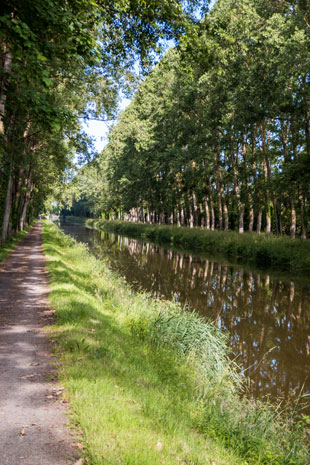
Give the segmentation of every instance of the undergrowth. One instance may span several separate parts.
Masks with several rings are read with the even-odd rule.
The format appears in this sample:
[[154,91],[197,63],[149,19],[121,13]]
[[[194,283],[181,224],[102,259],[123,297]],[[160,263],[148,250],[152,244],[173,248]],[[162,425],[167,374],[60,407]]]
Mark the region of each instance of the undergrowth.
[[32,226],[31,224],[30,226],[28,226],[22,231],[18,233],[11,239],[7,241],[2,245],[0,245],[0,262],[1,262],[6,259],[22,240],[26,235],[29,230]]
[[59,372],[73,411],[73,419],[82,431],[85,457],[90,465],[158,465],[162,464],[213,465],[225,464],[230,465],[264,464],[273,465],[307,465],[310,461],[309,450],[307,446],[307,417],[296,419],[289,413],[268,404],[240,397],[241,381],[235,366],[229,359],[225,337],[213,324],[206,322],[196,314],[182,309],[174,302],[159,301],[143,293],[136,293],[118,276],[110,271],[104,262],[95,259],[84,246],[60,232],[55,225],[44,223],[44,250],[47,257],[51,286],[50,298],[56,312],[56,322],[50,330],[61,361]]
[[291,240],[289,237],[251,233],[240,234],[236,232],[210,231],[194,228],[160,225],[155,225],[117,221],[111,221],[88,219],[85,225],[98,229],[147,240],[161,244],[166,244],[201,253],[219,254],[239,263],[248,263],[260,268],[269,268],[303,273],[310,270],[310,242],[299,239]]

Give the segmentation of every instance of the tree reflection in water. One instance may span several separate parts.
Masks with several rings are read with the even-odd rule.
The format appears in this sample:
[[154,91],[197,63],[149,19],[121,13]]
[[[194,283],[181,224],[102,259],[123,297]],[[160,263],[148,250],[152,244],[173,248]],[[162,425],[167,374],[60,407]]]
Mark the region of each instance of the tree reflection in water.
[[109,258],[112,268],[120,273],[133,287],[153,293],[157,296],[176,300],[183,304],[187,303],[201,314],[214,321],[219,328],[228,332],[232,352],[243,372],[251,378],[251,393],[257,397],[268,395],[274,398],[282,397],[286,399],[303,388],[303,392],[310,392],[310,379],[307,378],[310,368],[310,282],[291,281],[289,277],[278,279],[265,274],[250,272],[238,267],[164,248],[132,239],[94,231],[79,227],[69,227],[65,225],[63,230],[88,243],[97,257]]

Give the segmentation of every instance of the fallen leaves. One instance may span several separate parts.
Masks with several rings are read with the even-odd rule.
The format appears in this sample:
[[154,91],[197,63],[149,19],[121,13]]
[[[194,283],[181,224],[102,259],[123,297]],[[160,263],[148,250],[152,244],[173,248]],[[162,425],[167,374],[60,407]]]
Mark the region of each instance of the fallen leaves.
[[30,374],[28,375],[27,375],[19,377],[19,379],[29,379],[39,376],[36,374]]
[[24,435],[25,437],[26,432],[26,428],[38,425],[36,423],[32,423],[23,427],[22,428],[19,433],[19,436],[23,437]]
[[[54,389],[52,394],[46,395],[46,399],[58,399],[63,393],[64,389],[63,387],[59,387],[56,389]],[[61,401],[62,403],[66,403],[68,402],[64,399],[62,399]]]

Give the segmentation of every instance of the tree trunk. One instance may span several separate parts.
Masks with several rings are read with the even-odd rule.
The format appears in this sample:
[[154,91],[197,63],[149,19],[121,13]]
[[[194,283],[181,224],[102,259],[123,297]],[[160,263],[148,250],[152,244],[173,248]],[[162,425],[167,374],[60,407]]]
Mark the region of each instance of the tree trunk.
[[246,135],[243,139],[242,146],[242,151],[244,162],[244,166],[246,182],[248,198],[249,216],[249,220],[248,231],[251,232],[253,231],[254,219],[254,215],[253,198],[251,188],[250,180],[247,167],[247,152],[246,148],[247,144],[247,137]]
[[282,203],[280,200],[279,207],[279,212],[278,216],[279,222],[279,234],[282,235],[283,233],[282,216]]
[[269,187],[270,185],[271,191],[272,200],[274,215],[275,225],[275,229],[277,236],[279,233],[279,227],[278,216],[277,205],[277,201],[273,187],[273,182],[271,170],[269,160],[270,159],[266,158],[267,172]]
[[[27,213],[28,208],[30,199],[31,193],[33,189],[33,186],[31,186],[30,185],[29,190],[27,190],[25,194],[25,198],[24,202],[21,216],[20,221],[20,228],[21,232],[23,230],[26,223]],[[113,220],[113,217],[112,218]]]
[[193,199],[190,199],[189,204],[189,224],[190,228],[193,228],[194,226],[194,218],[193,213],[192,202],[191,200]]
[[192,195],[193,212],[194,220],[194,225],[197,226],[198,226],[198,222],[199,218],[198,211],[197,201],[195,192],[193,190]]
[[204,200],[205,218],[205,227],[208,231],[210,228],[210,214],[208,201],[207,196],[204,196]]
[[260,234],[261,233],[262,219],[262,208],[260,204],[259,206],[257,218],[257,223],[256,230],[257,234]]
[[[251,234],[253,232],[254,220],[254,213],[253,202],[250,206],[249,213],[249,221],[248,230]],[[250,193],[248,199],[249,203],[252,202],[252,194],[250,199]]]
[[223,229],[223,215],[222,198],[223,194],[222,177],[220,162],[220,155],[218,147],[217,147],[215,151],[214,159],[215,163],[216,178],[217,190],[218,212],[218,229],[221,230]]
[[271,232],[271,217],[270,210],[269,197],[269,193],[270,192],[266,191],[265,196],[265,209],[266,223],[266,227],[265,231],[268,236]]
[[211,230],[214,231],[215,227],[215,220],[214,207],[213,203],[212,196],[210,196],[210,202],[211,218]]
[[269,181],[268,173],[268,169],[267,148],[267,143],[266,138],[265,129],[262,124],[260,128],[261,129],[262,147],[264,158],[264,168],[265,190],[265,207],[266,225],[266,229],[265,231],[268,236],[271,232],[271,224],[270,203]]
[[7,192],[5,203],[4,215],[3,219],[2,228],[1,242],[2,244],[6,241],[8,234],[8,230],[10,217],[12,202],[13,180],[13,173],[14,169],[13,162],[12,160],[10,167]]
[[225,201],[225,199],[223,203],[224,215],[225,224],[224,229],[226,231],[228,231],[229,227],[229,217],[227,205]]
[[181,226],[184,226],[185,222],[185,217],[184,208],[183,206],[181,207],[180,218]]
[[17,183],[15,191],[15,198],[13,206],[13,214],[14,218],[15,218],[13,227],[16,233],[19,229],[19,223],[21,208],[22,208],[21,201],[21,190],[23,178],[23,174],[24,170],[20,167],[17,179]]
[[[204,216],[202,216],[201,221],[201,229],[204,229],[205,225],[205,221]],[[201,209],[202,211],[202,208]]]
[[4,122],[3,124],[5,112],[5,104],[7,96],[6,90],[9,76],[11,71],[12,59],[10,51],[10,48],[8,44],[4,44],[2,47],[3,57],[3,68],[2,73],[4,73],[3,82],[2,80],[0,91],[0,136],[4,135]]
[[273,192],[272,197],[272,199],[274,214],[275,230],[277,235],[281,234],[280,233],[279,224],[278,211],[277,204],[277,200]]
[[180,227],[181,227],[181,226],[180,211],[178,206],[177,211],[177,226]]
[[290,195],[290,202],[291,216],[290,233],[290,237],[291,239],[295,239],[296,233],[296,213],[294,199],[291,193]]
[[307,237],[307,232],[305,222],[305,205],[304,198],[302,192],[301,192],[299,197],[300,203],[300,207],[301,225],[301,237],[304,241]]
[[234,152],[233,143],[231,140],[231,159],[233,168],[234,188],[235,194],[237,199],[238,213],[238,231],[240,234],[244,233],[244,218],[243,220],[244,210],[243,205],[241,201],[241,192],[238,181],[238,166],[237,168],[238,163],[237,158],[238,157]]
[[150,213],[149,205],[147,202],[147,212],[146,219],[147,223],[150,223],[151,222],[151,218]]
[[223,213],[222,204],[221,193],[219,190],[218,195],[218,216],[219,214],[218,221],[218,229],[221,230],[223,229]]
[[310,118],[309,103],[307,95],[307,80],[305,75],[303,78],[303,88],[305,92],[304,99],[304,104],[305,112],[304,110],[305,121],[304,126],[305,130],[306,148],[306,153],[309,158],[310,156]]

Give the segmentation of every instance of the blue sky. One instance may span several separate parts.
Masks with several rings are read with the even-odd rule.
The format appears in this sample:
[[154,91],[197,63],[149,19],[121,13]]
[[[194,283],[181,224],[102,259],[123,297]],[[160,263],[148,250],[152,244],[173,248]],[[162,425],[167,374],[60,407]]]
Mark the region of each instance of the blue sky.
[[[108,142],[109,124],[101,121],[95,121],[91,120],[93,121],[88,121],[83,123],[83,128],[87,134],[94,138],[94,144],[97,151],[101,152],[107,143]],[[120,103],[120,111],[123,111],[130,102],[130,100],[126,98],[123,98]],[[211,0],[210,5],[210,9],[216,1],[217,0]]]
[[[108,141],[107,137],[109,132],[110,124],[102,121],[90,120],[83,122],[82,126],[86,133],[94,138],[94,142],[95,148],[98,152],[102,151]],[[130,100],[126,98],[123,98],[120,103],[120,111],[123,111],[130,102]]]

